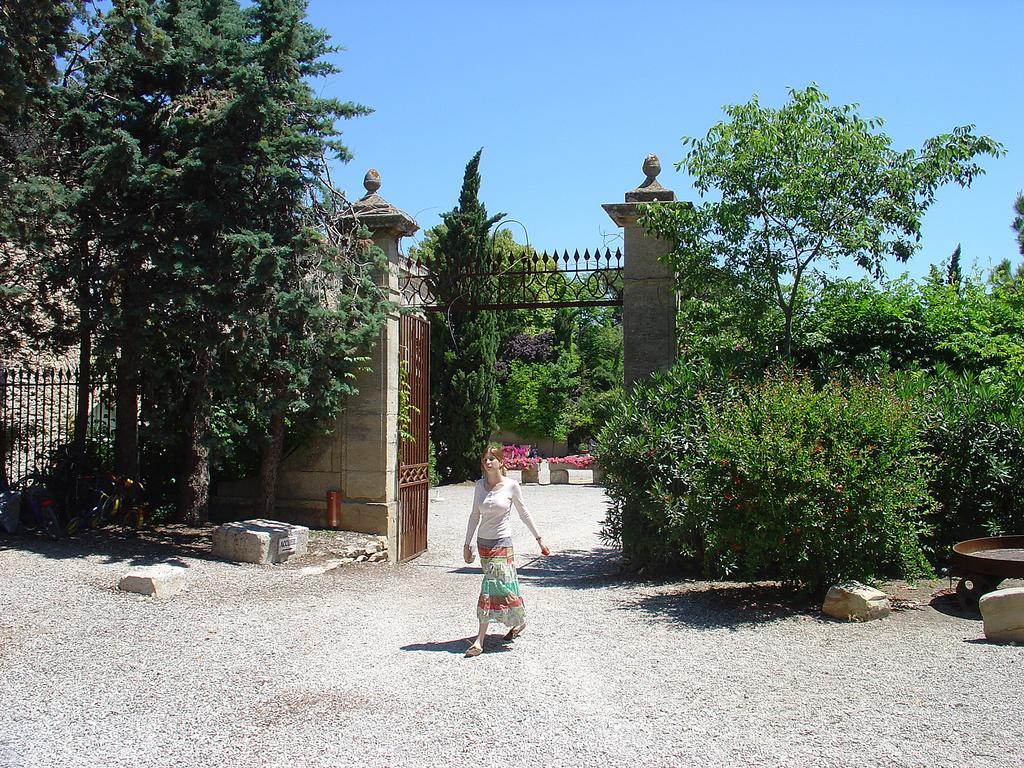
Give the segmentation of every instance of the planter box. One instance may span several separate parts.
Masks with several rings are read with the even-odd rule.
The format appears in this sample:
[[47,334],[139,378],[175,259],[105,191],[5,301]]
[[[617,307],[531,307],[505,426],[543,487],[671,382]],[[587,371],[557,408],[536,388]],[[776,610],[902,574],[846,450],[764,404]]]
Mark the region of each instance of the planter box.
[[593,484],[603,485],[605,477],[605,470],[595,464],[596,465],[592,465],[592,480]]
[[539,463],[529,466],[524,467],[521,471],[521,483],[526,484],[539,484]]
[[548,461],[549,472],[550,476],[550,484],[569,484],[569,476],[568,472],[570,468],[568,464],[552,461]]

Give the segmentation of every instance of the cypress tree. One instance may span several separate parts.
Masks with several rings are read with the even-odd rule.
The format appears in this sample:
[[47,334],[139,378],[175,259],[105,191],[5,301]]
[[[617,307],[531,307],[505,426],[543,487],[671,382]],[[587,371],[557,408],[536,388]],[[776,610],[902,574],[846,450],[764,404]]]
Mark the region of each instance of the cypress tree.
[[[480,477],[479,456],[496,426],[498,384],[495,372],[498,342],[497,322],[493,312],[438,312],[432,314],[431,358],[432,432],[436,450],[438,472],[444,482],[459,482]],[[479,173],[480,149],[467,164],[458,205],[443,216],[431,267],[433,296],[441,303],[449,305],[461,299],[458,283],[449,276],[464,273],[486,274],[490,268],[489,234],[493,225],[503,218],[504,214],[489,217],[478,197],[481,178]]]
[[1024,194],[1018,194],[1014,204],[1014,209],[1015,215],[1012,226],[1015,233],[1019,249],[1022,255],[1024,255]]

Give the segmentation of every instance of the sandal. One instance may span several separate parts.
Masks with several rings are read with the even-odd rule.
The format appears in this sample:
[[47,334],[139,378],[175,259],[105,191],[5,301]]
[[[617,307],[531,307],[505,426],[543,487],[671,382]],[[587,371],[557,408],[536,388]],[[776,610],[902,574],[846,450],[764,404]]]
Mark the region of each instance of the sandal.
[[477,644],[474,641],[465,652],[464,657],[475,657],[479,655],[483,652],[482,646]]
[[510,629],[508,633],[504,636],[504,640],[509,641],[513,640],[519,636],[525,628],[527,624],[523,623]]

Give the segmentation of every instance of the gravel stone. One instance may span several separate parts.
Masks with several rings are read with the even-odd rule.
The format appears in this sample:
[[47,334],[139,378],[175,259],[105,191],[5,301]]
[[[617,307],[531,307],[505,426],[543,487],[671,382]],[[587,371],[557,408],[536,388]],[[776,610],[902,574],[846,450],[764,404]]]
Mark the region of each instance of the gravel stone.
[[[522,766],[1024,766],[1024,719],[1020,716],[1024,647],[986,643],[979,618],[959,615],[948,597],[930,598],[946,582],[884,587],[894,598],[923,605],[864,625],[835,622],[770,585],[638,580],[621,575],[618,552],[601,544],[597,533],[605,508],[604,489],[591,485],[526,486],[525,497],[553,555],[542,559],[527,529],[515,521],[517,561],[530,624],[515,642],[502,642],[503,627],[492,628],[483,656],[462,658],[474,629],[480,562],[465,566],[460,555],[473,489],[468,483],[431,491],[429,551],[408,564],[352,563],[314,575],[302,574],[316,559],[270,567],[212,560],[199,534],[158,548],[101,532],[70,543],[0,536],[0,766],[99,767],[303,766],[309,768],[504,764]],[[189,589],[171,601],[156,601],[115,590],[125,566],[167,562],[187,568]],[[322,562],[339,557],[341,547],[320,543]]]

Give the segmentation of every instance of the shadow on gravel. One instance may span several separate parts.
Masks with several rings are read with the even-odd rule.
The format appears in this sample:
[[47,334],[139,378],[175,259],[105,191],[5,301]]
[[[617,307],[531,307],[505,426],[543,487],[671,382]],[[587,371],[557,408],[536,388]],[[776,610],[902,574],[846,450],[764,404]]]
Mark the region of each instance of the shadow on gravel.
[[[609,548],[601,548],[594,550],[567,550],[555,552],[548,556],[534,555],[516,569],[519,580],[535,587],[558,587],[574,589],[587,589],[604,587],[624,581],[620,571],[621,556],[619,551]],[[451,574],[481,574],[478,563],[449,569]]]
[[929,605],[937,611],[944,614],[952,617],[977,621],[981,621],[980,611],[974,610],[966,610],[960,607],[954,590],[941,590],[934,595],[929,601]]
[[516,569],[519,579],[534,586],[543,587],[558,587],[574,589],[586,589],[606,587],[613,583],[624,582],[620,569],[621,561],[621,553],[617,550],[609,548],[600,548],[592,550],[568,550],[555,552],[546,557],[538,556]]
[[[470,638],[461,638],[454,640],[439,642],[432,642],[416,643],[402,646],[400,650],[409,651],[443,652],[463,656],[470,644]],[[504,640],[502,635],[488,635],[484,644],[485,653],[501,653],[510,651],[513,645],[509,642]]]
[[820,603],[791,588],[778,585],[744,584],[728,585],[706,585],[695,583],[670,592],[642,595],[621,603],[619,607],[640,612],[659,619],[678,622],[695,628],[708,629],[726,628],[737,629],[746,626],[769,623],[800,615],[808,620],[819,621],[827,620],[820,612]]
[[186,526],[172,525],[138,532],[122,531],[110,528],[84,532],[70,539],[53,540],[27,535],[0,538],[0,549],[35,553],[51,559],[76,559],[89,556],[101,556],[106,563],[123,563],[134,566],[168,564],[189,567],[186,558],[216,560],[211,553],[211,528],[197,528]]

